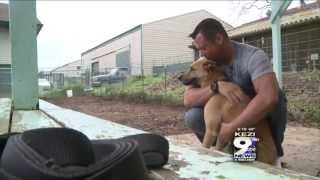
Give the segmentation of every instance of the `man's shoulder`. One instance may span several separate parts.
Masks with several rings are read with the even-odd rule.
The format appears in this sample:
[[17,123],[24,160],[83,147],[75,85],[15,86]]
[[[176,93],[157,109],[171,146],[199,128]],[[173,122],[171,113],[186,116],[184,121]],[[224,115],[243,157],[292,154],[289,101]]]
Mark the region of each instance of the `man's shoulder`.
[[243,57],[247,58],[251,56],[257,52],[258,51],[263,51],[263,50],[257,47],[247,44],[234,41],[232,41],[237,52]]
[[241,43],[233,41],[231,42],[233,42],[236,53],[236,58],[240,66],[247,66],[248,63],[261,59],[269,59],[267,54],[261,49],[248,44]]

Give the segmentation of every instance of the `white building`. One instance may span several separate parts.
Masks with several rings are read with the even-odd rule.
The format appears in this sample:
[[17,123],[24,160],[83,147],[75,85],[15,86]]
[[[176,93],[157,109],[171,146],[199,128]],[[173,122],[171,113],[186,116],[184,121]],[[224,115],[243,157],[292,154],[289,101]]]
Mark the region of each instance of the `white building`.
[[82,65],[81,60],[77,60],[72,62],[71,62],[64,65],[56,68],[51,71],[50,73],[53,74],[64,74],[64,77],[80,77],[81,75],[85,70],[84,66]]
[[77,60],[56,68],[51,71],[50,70],[49,80],[51,84],[55,87],[61,87],[70,85],[74,85],[84,83],[84,82],[86,78],[86,69],[81,60]]
[[103,72],[107,69],[117,67],[128,67],[132,75],[140,75],[143,69],[144,75],[150,75],[155,73],[156,69],[165,65],[169,65],[180,64],[193,61],[196,52],[187,47],[191,44],[191,40],[188,36],[199,22],[206,18],[214,18],[220,21],[224,26],[227,31],[233,27],[205,10],[201,10],[193,12],[167,18],[137,26],[84,52],[81,55],[81,59],[85,66],[90,67],[92,72]]

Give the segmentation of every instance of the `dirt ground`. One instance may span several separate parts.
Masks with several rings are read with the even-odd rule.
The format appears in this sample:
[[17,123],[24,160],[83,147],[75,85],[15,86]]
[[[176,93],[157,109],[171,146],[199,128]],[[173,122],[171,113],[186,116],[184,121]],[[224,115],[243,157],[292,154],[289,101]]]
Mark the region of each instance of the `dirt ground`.
[[[108,120],[150,132],[172,137],[177,142],[198,146],[199,142],[189,129],[184,126],[183,115],[185,111],[185,107],[172,107],[153,104],[137,104],[125,102],[113,101],[105,100],[101,98],[92,96],[81,96],[83,97],[78,97],[54,99],[46,99],[47,101],[60,106],[78,111]],[[289,122],[285,134],[284,146],[285,154],[283,158],[285,168],[308,174],[314,176],[320,176],[320,129],[303,127],[296,123]]]

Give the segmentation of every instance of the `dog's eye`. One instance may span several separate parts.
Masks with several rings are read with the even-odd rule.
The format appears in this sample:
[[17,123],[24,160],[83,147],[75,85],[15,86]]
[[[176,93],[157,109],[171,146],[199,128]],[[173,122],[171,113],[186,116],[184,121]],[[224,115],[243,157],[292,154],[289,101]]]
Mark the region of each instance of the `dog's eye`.
[[195,68],[191,67],[190,70],[193,71],[194,69]]

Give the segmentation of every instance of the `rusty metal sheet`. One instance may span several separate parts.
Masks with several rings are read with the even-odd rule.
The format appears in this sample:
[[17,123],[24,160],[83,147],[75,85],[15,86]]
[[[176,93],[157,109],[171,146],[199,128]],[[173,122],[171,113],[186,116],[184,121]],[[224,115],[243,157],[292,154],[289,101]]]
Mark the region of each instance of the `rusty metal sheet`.
[[0,98],[0,134],[3,134],[8,132],[9,130],[10,119],[12,103],[11,99],[7,98]]

